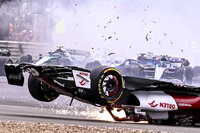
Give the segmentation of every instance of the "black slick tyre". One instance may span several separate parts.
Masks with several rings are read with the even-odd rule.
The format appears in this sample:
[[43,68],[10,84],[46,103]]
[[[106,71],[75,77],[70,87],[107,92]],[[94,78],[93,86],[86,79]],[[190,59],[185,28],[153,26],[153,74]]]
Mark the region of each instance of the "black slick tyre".
[[30,75],[29,74],[28,84],[28,88],[30,93],[32,97],[40,101],[46,102],[50,102],[56,99],[59,95],[59,93],[55,91],[55,90],[51,88],[47,85],[35,78],[34,76]]
[[107,105],[113,103],[114,103],[119,100],[123,93],[124,85],[122,77],[120,73],[114,68],[107,67],[103,66],[101,66],[93,69],[90,74],[91,82],[91,90],[88,91],[90,97],[94,102],[95,103],[103,105]]

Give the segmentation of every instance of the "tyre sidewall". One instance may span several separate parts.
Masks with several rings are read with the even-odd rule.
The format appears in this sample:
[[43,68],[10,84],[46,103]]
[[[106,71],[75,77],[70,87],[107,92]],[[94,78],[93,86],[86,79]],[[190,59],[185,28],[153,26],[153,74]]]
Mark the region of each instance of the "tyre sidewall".
[[[98,68],[93,71],[92,70],[91,77],[92,82],[91,87],[91,92],[93,100],[96,100],[94,101],[100,104],[109,104],[114,103],[120,99],[120,98],[123,93],[123,80],[119,72],[114,68],[102,67],[98,67]],[[110,97],[106,96],[106,95],[103,91],[102,85],[103,83],[104,78],[108,75],[109,75],[112,74],[117,78],[119,84],[117,93],[114,95]]]
[[49,92],[48,92],[44,90],[46,86],[47,87],[49,87],[31,75],[29,75],[28,84],[29,91],[32,97],[40,101],[49,102],[50,102],[56,99],[59,95],[59,94],[55,92],[55,91],[54,89],[52,94],[50,91],[53,91],[49,89]]

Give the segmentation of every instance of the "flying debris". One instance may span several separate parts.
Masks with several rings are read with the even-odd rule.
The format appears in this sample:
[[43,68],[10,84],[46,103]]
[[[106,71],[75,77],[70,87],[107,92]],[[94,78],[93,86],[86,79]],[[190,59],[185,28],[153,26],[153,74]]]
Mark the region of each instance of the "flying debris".
[[149,41],[151,38],[149,36],[150,33],[152,33],[152,31],[149,31],[149,33],[147,33],[145,37],[146,41]]
[[156,21],[152,20],[153,23],[158,23]]
[[113,36],[109,36],[108,39],[111,39],[112,37]]
[[159,42],[159,45],[161,45],[161,41],[159,40],[158,44]]
[[113,53],[109,53],[108,56],[116,54],[112,52]]
[[112,22],[113,21],[111,20],[106,23],[108,24]]
[[147,42],[149,40],[148,37],[148,33],[145,38]]

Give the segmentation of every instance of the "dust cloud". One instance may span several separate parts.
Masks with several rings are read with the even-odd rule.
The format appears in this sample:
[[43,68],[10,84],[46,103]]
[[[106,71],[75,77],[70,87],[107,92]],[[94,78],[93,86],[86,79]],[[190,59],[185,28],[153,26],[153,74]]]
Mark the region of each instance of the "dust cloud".
[[59,46],[64,46],[67,48],[79,49],[98,52],[115,52],[127,58],[136,58],[137,54],[143,52],[152,52],[156,54],[167,55],[187,58],[191,63],[191,65],[199,65],[200,63],[198,58],[200,55],[200,41],[199,37],[200,33],[200,16],[199,12],[200,2],[199,0],[187,1],[189,0],[166,0],[164,1],[156,0],[86,0],[50,0],[51,8],[44,9],[51,15],[52,23],[48,29],[50,29],[49,33],[52,33],[52,42],[54,47]]
[[200,41],[198,36],[200,31],[200,14],[198,14],[200,3],[198,0],[189,1],[185,0],[179,0],[175,1],[171,0],[164,1],[154,0],[108,0],[72,0],[66,5],[54,9],[53,15],[58,24],[63,26],[60,32],[54,32],[53,39],[55,44],[61,44],[67,47],[89,50],[107,50],[107,51],[120,53],[128,58],[135,58],[138,53],[143,52],[153,52],[156,54],[168,55],[188,58],[191,62],[191,65],[195,65],[199,63],[198,58],[200,50],[200,46],[199,45]]

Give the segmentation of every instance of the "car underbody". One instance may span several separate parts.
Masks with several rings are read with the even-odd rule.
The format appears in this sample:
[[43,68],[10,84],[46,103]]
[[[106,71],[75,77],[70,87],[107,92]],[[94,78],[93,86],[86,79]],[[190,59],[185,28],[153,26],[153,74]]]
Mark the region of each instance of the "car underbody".
[[[34,98],[38,100],[47,102],[52,101],[57,98],[60,94],[72,97],[71,104],[74,99],[97,106],[105,106],[115,121],[134,121],[136,122],[145,120],[150,123],[161,124],[171,124],[188,125],[186,124],[194,125],[199,122],[200,98],[200,88],[196,87],[179,85],[169,82],[133,77],[124,76],[122,77],[118,70],[114,68],[102,66],[96,68],[91,71],[86,69],[70,66],[38,66],[31,64],[24,64],[16,65],[6,65],[5,69],[7,78],[9,84],[22,86],[24,78],[22,73],[25,71],[30,73],[28,84],[29,86],[29,91]],[[114,109],[125,112],[126,116],[122,118],[120,118],[113,113]]]

